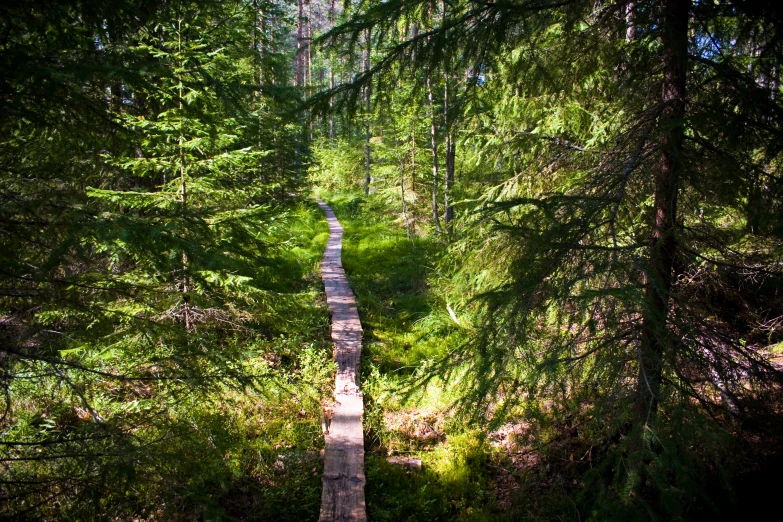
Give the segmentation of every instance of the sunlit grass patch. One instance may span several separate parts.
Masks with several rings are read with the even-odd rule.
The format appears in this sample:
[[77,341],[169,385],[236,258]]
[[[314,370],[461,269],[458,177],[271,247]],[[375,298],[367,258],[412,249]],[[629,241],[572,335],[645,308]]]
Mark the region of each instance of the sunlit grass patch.
[[[454,418],[454,406],[464,372],[456,371],[452,383],[435,378],[417,386],[431,362],[446,357],[451,347],[462,338],[461,327],[455,323],[431,285],[439,279],[436,266],[444,244],[435,237],[408,237],[405,230],[396,220],[396,216],[379,197],[352,194],[323,194],[345,229],[342,259],[349,280],[355,293],[364,331],[362,388],[365,399],[366,468],[368,517],[374,520],[500,520],[485,464],[491,451],[476,431],[465,432],[465,426]],[[423,469],[416,471],[385,461],[390,455],[421,458]]]

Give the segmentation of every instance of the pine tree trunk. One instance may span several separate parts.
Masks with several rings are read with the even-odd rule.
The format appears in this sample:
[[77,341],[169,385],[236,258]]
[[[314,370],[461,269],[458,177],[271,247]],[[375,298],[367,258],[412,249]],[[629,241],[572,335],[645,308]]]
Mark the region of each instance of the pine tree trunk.
[[[330,95],[329,100],[329,137],[331,141],[334,141],[336,136],[335,129],[334,101],[332,95]],[[333,65],[330,59],[330,70],[329,87],[330,91],[335,87],[334,78],[335,80],[334,74]]]
[[[182,206],[182,211],[184,215],[188,202],[187,196],[186,161],[184,150],[184,126],[182,77],[178,76],[178,106],[180,119],[179,124],[178,149],[179,161],[180,193],[180,202]],[[189,306],[189,291],[188,260],[186,252],[181,252],[182,270],[183,273],[181,291],[183,295],[183,311],[184,323],[186,332],[191,332],[191,320]],[[182,55],[182,38],[181,19],[178,19],[177,31],[178,43],[177,47],[179,58],[179,67],[181,71],[183,66]]]
[[296,67],[295,74],[295,83],[297,87],[302,87],[304,84],[304,21],[304,0],[298,0],[297,38],[297,53],[295,63]]
[[445,158],[446,164],[444,198],[444,215],[446,226],[446,230],[447,234],[452,234],[453,230],[454,209],[452,205],[451,196],[451,191],[454,183],[455,173],[456,145],[452,134],[450,131],[446,137],[446,154]]
[[253,45],[258,54],[258,67],[259,97],[263,91],[264,76],[264,65],[266,34],[266,15],[264,11],[264,2],[258,1],[254,4],[256,15],[256,21],[254,25],[253,36]]
[[307,78],[306,83],[308,95],[310,95],[313,83],[312,70],[312,57],[311,53],[312,31],[312,2],[308,0],[307,5],[308,10],[305,29],[306,29],[305,42],[307,52],[306,55],[307,64],[306,71]]
[[[445,83],[444,92],[444,128],[446,133],[445,144],[445,176],[444,199],[444,214],[445,226],[447,234],[451,235],[453,231],[452,220],[453,222],[454,212],[451,203],[451,190],[454,182],[455,160],[455,150],[456,148],[453,137],[453,131],[450,124],[449,117],[449,102],[450,100],[449,93],[450,84],[448,72],[444,76]],[[444,17],[446,7],[444,2]]]
[[654,218],[649,258],[649,270],[645,291],[646,307],[643,318],[638,382],[636,394],[636,426],[646,426],[653,418],[658,407],[663,376],[663,360],[671,345],[666,318],[670,311],[669,300],[677,251],[676,230],[678,187],[683,167],[682,156],[683,151],[688,38],[687,34],[690,0],[662,0],[662,57],[664,65],[664,74],[662,90],[664,108],[658,126],[663,130],[660,140],[660,168],[654,175]]
[[[307,51],[306,58],[307,62],[306,73],[306,90],[307,96],[311,96],[313,87],[312,64],[311,46],[312,38],[312,1],[308,0],[307,4],[308,8],[308,11],[306,23],[306,47]],[[310,110],[307,111],[309,132],[309,143],[312,143],[314,136],[313,130],[314,126],[314,122]]]
[[[332,142],[335,138],[335,121],[333,96],[330,95],[329,104],[330,111],[329,112],[329,137]],[[333,61],[334,57],[334,52],[330,50],[329,61],[329,87],[330,91],[334,89],[335,84],[334,65]],[[335,0],[330,0],[329,6],[328,16],[330,28],[333,28],[335,24]]]
[[[365,194],[369,194],[371,179],[371,174],[370,167],[371,161],[370,140],[371,136],[370,131],[371,92],[369,83],[364,89],[365,105]],[[369,30],[365,30],[365,41],[364,64],[363,68],[365,73],[370,69],[370,34]]]
[[[416,125],[414,122],[411,129],[411,175],[410,177],[411,191],[415,199],[416,189],[416,173],[417,169],[416,162]],[[415,227],[416,217],[416,211],[415,200],[409,210],[409,223],[411,223],[411,228]]]
[[[439,180],[439,165],[437,135],[437,127],[435,114],[434,99],[432,87],[432,70],[428,67],[426,79],[426,87],[428,104],[429,106],[431,147],[432,155],[432,185],[431,189],[432,195],[432,210],[433,222],[438,233],[442,232],[437,201]],[[430,26],[434,28],[434,19],[436,7],[435,0],[431,0],[429,6]]]
[[439,179],[439,164],[437,146],[437,130],[434,109],[434,102],[431,84],[431,76],[428,71],[426,81],[426,85],[430,117],[430,130],[432,157],[432,185],[431,189],[432,195],[432,210],[433,222],[438,233],[442,231],[439,215],[437,200]]
[[400,185],[401,209],[403,218],[406,228],[407,238],[410,240],[412,236],[410,224],[408,217],[407,204],[405,197],[405,159],[399,148],[399,142],[396,124],[393,125],[395,152],[399,162],[400,174],[399,181]]

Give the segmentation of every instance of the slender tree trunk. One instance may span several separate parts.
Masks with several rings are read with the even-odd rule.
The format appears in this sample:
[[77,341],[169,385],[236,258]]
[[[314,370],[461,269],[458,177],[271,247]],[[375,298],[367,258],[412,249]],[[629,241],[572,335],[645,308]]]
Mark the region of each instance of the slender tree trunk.
[[[110,96],[108,102],[110,113],[110,118],[115,119],[122,118],[124,101],[123,100],[123,84],[121,78],[115,78],[111,80],[110,89]],[[108,36],[110,41],[113,45],[118,47],[122,44],[122,40],[118,21],[115,19],[107,21]],[[113,149],[118,142],[122,139],[118,132],[118,126],[112,126],[109,136],[110,145]]]
[[266,35],[266,15],[264,11],[264,0],[257,0],[255,4],[256,20],[253,32],[253,42],[254,48],[258,54],[258,79],[259,89],[258,94],[261,95],[263,89],[264,79],[264,66]]
[[626,41],[630,42],[636,39],[635,5],[635,0],[628,0],[625,7],[626,33]]
[[[329,137],[332,142],[336,139],[335,127],[334,102],[332,94],[329,98]],[[330,70],[329,87],[330,91],[335,87],[334,78],[334,71],[332,67],[333,65],[330,59]]]
[[[405,177],[404,173],[405,169],[405,160],[404,156],[399,149],[399,143],[396,122],[393,126],[395,153],[399,162],[400,172],[399,182],[400,186],[401,208],[404,222],[406,227],[407,238],[411,240],[411,230],[408,218],[407,207],[405,196]],[[391,106],[394,106],[393,101]]]
[[[329,137],[331,141],[334,141],[336,137],[335,126],[334,103],[333,96],[330,94],[329,101]],[[334,79],[334,72],[332,68],[332,63],[330,63],[330,70],[329,87],[330,91],[335,87]]]
[[683,166],[682,155],[683,150],[688,39],[687,35],[690,0],[662,0],[662,56],[664,67],[662,94],[664,108],[658,127],[663,130],[660,140],[660,167],[654,175],[654,218],[649,258],[649,270],[645,292],[646,307],[643,318],[641,345],[639,356],[639,374],[636,395],[636,425],[647,425],[655,415],[660,399],[664,357],[671,348],[667,319],[670,310],[669,301],[677,252],[676,229],[678,189]]
[[[371,172],[370,168],[371,162],[370,139],[371,138],[370,129],[371,93],[371,88],[369,84],[364,88],[365,106],[365,194],[369,194],[371,179]],[[365,41],[364,61],[363,69],[365,73],[370,69],[370,31],[365,29]]]
[[456,144],[453,135],[450,131],[446,136],[445,177],[444,200],[444,217],[446,225],[446,231],[448,235],[453,233],[454,208],[451,199],[451,193],[455,178]]
[[[347,117],[343,114],[341,116],[341,124],[342,130],[341,135],[346,136],[350,138],[354,138],[354,133],[353,122],[355,118]],[[341,56],[340,61],[339,82],[341,85],[345,83],[346,68],[346,60],[345,56]]]
[[[454,132],[450,114],[451,90],[450,66],[444,74],[444,128],[446,133],[445,142],[445,175],[444,198],[444,214],[445,226],[447,234],[451,235],[453,231],[453,224],[454,212],[451,201],[451,191],[454,183],[456,146],[454,138]],[[443,0],[442,3],[442,15],[444,23],[447,13],[447,3]]]
[[437,129],[434,108],[434,100],[431,83],[431,75],[428,70],[426,81],[426,85],[430,117],[430,130],[432,157],[432,185],[431,189],[432,197],[432,212],[433,222],[438,233],[442,231],[439,215],[437,200],[438,195],[439,173],[439,164],[437,142]]
[[[308,96],[312,96],[313,86],[312,63],[311,47],[312,39],[312,0],[307,0],[308,12],[306,26],[306,46],[307,52],[306,56],[307,62],[307,67],[306,71],[307,75],[307,79],[306,83],[307,87],[306,91]],[[313,142],[313,133],[314,123],[310,111],[307,110],[309,131],[309,142]]]
[[[179,120],[178,152],[179,160],[180,194],[180,202],[184,213],[187,206],[186,161],[184,150],[184,125],[182,76],[178,77],[178,98]],[[183,306],[184,322],[186,331],[190,333],[191,327],[191,323],[188,294],[189,290],[188,261],[187,255],[183,250],[181,257],[183,274],[182,281]],[[179,68],[182,69],[182,45],[181,18],[178,21],[177,33],[178,39]]]
[[[274,28],[277,22],[277,19],[273,11],[268,11],[262,18],[264,39],[263,42],[264,46],[263,51],[264,52],[263,59],[268,55],[273,55],[276,51],[276,42],[273,30],[270,30],[270,37],[266,39],[266,32],[269,27]],[[270,79],[266,82],[274,86],[278,78],[277,71],[279,70],[272,64],[270,64]]]
[[307,79],[306,84],[308,88],[308,95],[313,84],[312,73],[312,58],[311,53],[312,31],[312,1],[308,0],[307,3],[306,34],[305,36],[306,54],[307,65],[306,69]]
[[[417,152],[415,133],[416,135],[416,123],[414,122],[411,129],[411,172],[410,181],[412,194],[416,195],[416,150]],[[412,229],[416,221],[415,205],[413,205],[410,210],[409,215],[410,217],[409,222]]]
[[304,33],[304,0],[298,0],[297,38],[297,53],[295,61],[296,68],[295,75],[295,85],[301,88],[304,84]]
[[[418,25],[414,23],[411,27],[411,39],[415,39],[418,35]],[[414,62],[416,61],[415,47],[413,48],[411,60]]]
[[454,183],[455,165],[455,154],[456,144],[454,143],[453,130],[451,125],[449,112],[450,90],[450,79],[448,73],[444,73],[445,82],[444,95],[444,128],[446,133],[445,142],[445,176],[444,199],[444,216],[446,232],[450,235],[453,231],[453,225],[454,211],[451,202],[451,191]]
[[[439,166],[437,135],[437,126],[435,114],[434,99],[432,85],[432,72],[430,67],[428,67],[425,83],[426,83],[427,99],[429,108],[432,161],[432,183],[431,187],[432,211],[433,222],[438,233],[442,232],[439,214],[438,204]],[[434,19],[436,6],[435,0],[431,0],[429,5],[430,23],[430,28],[434,27]]]
[[[264,0],[257,0],[255,5],[256,19],[254,26],[254,48],[256,49],[258,62],[258,86],[257,97],[258,103],[257,107],[258,111],[259,129],[262,129],[262,100],[264,88],[264,65],[266,49],[266,14],[264,10]],[[257,144],[260,150],[262,146],[261,132],[259,132],[257,138]],[[266,174],[259,168],[259,178],[264,182]]]
[[[335,139],[335,121],[333,96],[330,95],[329,104],[330,111],[329,112],[329,138],[332,143]],[[334,52],[330,50],[329,61],[329,87],[330,91],[335,87],[334,61]],[[330,28],[333,28],[335,24],[335,0],[330,0],[329,7],[328,16]]]

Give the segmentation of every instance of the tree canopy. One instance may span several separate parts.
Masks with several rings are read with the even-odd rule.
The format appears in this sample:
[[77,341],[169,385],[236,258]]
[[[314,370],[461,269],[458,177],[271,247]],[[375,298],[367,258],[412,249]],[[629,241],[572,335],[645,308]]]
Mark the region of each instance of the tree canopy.
[[[398,0],[58,1],[22,1],[0,7],[0,455],[0,515],[19,518],[168,518],[182,506],[200,505],[200,518],[253,518],[224,507],[225,496],[250,487],[261,500],[258,519],[280,519],[272,476],[294,497],[311,472],[306,453],[299,474],[276,452],[286,445],[314,453],[318,408],[333,369],[316,265],[326,235],[309,194],[353,194],[337,215],[386,228],[374,245],[348,224],[345,247],[367,263],[344,259],[366,326],[368,394],[369,437],[383,431],[385,397],[448,389],[448,415],[486,437],[509,423],[538,423],[584,444],[591,458],[573,496],[590,519],[697,519],[712,508],[735,474],[762,445],[780,457],[783,327],[783,110],[780,81],[783,18],[775,0]],[[407,362],[386,373],[374,356],[388,326],[418,334]],[[392,373],[405,374],[405,386],[389,385]]]

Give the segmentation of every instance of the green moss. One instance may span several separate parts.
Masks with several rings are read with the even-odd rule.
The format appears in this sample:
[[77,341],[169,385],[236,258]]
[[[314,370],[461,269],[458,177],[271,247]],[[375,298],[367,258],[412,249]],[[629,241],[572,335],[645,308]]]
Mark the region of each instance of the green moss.
[[[344,229],[342,262],[356,296],[364,333],[362,389],[365,397],[365,431],[368,436],[366,465],[367,483],[366,492],[368,515],[370,520],[433,521],[466,521],[501,520],[501,513],[494,499],[487,464],[491,451],[477,432],[466,432],[460,423],[451,421],[448,409],[457,397],[452,388],[441,381],[434,381],[424,388],[410,387],[425,362],[443,357],[461,334],[449,318],[437,292],[431,287],[439,276],[434,269],[445,245],[433,237],[408,237],[391,210],[378,195],[367,196],[351,193],[331,194],[323,193],[322,197],[331,205]],[[417,472],[385,461],[388,453],[413,455],[422,459],[424,467]]]

